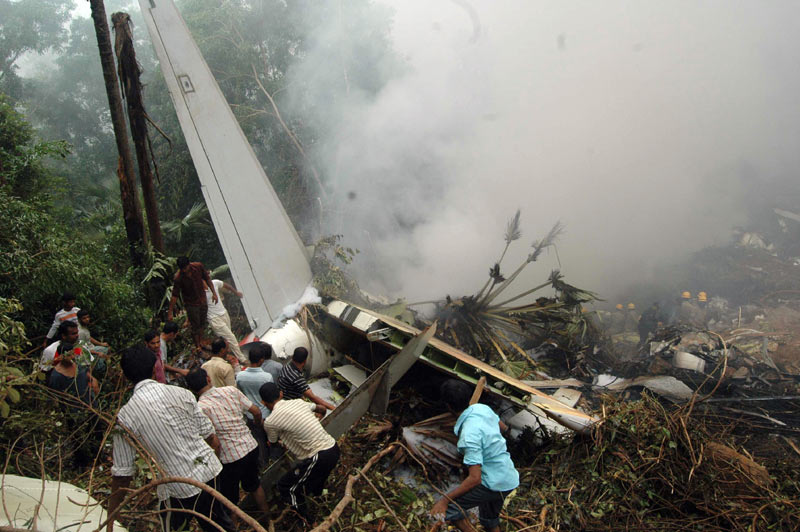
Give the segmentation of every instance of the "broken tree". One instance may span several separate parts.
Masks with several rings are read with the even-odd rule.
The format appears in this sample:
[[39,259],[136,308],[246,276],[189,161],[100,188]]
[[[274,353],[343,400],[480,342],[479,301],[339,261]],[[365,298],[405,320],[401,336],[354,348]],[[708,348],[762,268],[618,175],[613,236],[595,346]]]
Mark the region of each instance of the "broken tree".
[[143,250],[146,243],[142,217],[135,185],[135,177],[120,96],[120,89],[114,65],[114,60],[105,8],[102,0],[89,0],[95,29],[113,128],[119,156],[119,161],[117,173],[120,185],[121,199],[127,238],[129,243],[132,262],[135,266],[142,266],[144,262]]
[[123,95],[127,104],[129,122],[135,150],[151,242],[155,250],[164,253],[164,247],[158,214],[158,210],[153,181],[153,173],[150,167],[150,160],[153,156],[147,130],[148,117],[144,106],[140,79],[141,71],[135,56],[129,14],[117,11],[111,18],[115,34],[115,42],[114,49],[118,64],[118,69]]

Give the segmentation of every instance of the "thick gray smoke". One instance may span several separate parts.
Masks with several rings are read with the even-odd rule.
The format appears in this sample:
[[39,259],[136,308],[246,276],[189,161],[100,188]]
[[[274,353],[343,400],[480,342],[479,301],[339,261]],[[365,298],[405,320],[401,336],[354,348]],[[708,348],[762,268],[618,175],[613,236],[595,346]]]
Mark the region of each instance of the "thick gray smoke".
[[[728,241],[730,228],[741,222],[749,176],[768,182],[793,178],[800,161],[800,69],[800,14],[795,1],[558,2],[437,0],[389,2],[394,10],[393,47],[405,65],[375,97],[330,98],[349,103],[342,122],[320,144],[326,174],[335,179],[335,209],[328,213],[328,232],[344,233],[347,242],[363,250],[356,262],[358,276],[365,287],[418,299],[476,291],[502,249],[505,224],[517,208],[522,209],[523,237],[503,266],[508,273],[529,250],[527,246],[560,220],[568,227],[555,253],[551,252],[528,275],[542,280],[559,262],[569,282],[608,295],[632,282],[652,282],[657,265],[673,262],[706,245]],[[296,76],[341,68],[323,41]],[[320,34],[340,32],[342,20],[333,20]]]

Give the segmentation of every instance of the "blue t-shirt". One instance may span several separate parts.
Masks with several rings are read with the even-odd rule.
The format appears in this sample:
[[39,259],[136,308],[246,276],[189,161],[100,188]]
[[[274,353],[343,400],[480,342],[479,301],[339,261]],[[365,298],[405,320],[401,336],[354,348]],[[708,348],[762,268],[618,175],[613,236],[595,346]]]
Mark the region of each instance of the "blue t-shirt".
[[[270,414],[270,410],[262,404],[259,389],[264,383],[273,382],[272,376],[260,368],[256,368],[248,367],[236,375],[236,384],[240,391],[249,399],[258,406],[262,413],[263,420]],[[248,418],[252,418],[251,413],[246,413]]]
[[283,368],[283,364],[273,359],[268,359],[262,364],[261,368],[272,376],[274,382],[277,384],[280,373]]
[[499,417],[487,406],[479,403],[466,408],[459,417],[454,427],[455,434],[459,437],[457,445],[459,451],[463,456],[463,463],[468,466],[473,465],[481,465],[481,485],[493,491],[509,491],[515,489],[519,484],[519,475],[506,448],[506,442],[500,432],[499,425]]

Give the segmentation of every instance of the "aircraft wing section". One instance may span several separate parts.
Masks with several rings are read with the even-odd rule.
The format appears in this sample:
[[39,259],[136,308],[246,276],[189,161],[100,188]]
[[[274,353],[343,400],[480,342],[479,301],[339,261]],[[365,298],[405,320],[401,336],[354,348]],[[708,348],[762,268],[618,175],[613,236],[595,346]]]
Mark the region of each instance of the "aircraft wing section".
[[171,0],[138,0],[199,178],[205,199],[237,287],[245,294],[242,302],[253,330],[260,336],[266,331],[285,306],[298,300],[311,280],[311,272],[305,248],[301,241],[182,18]]

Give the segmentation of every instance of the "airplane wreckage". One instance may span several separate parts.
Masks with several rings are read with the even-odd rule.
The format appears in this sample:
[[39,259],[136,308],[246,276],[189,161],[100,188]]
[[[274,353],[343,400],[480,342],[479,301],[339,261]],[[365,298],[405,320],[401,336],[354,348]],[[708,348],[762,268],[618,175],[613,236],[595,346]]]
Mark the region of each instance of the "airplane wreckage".
[[[512,405],[519,414],[510,419],[512,427],[520,429],[541,422],[552,428],[587,431],[598,419],[573,407],[577,399],[551,396],[433,336],[438,326],[434,323],[424,331],[388,316],[335,299],[317,313],[336,328],[324,337],[302,328],[292,319],[283,327],[281,310],[296,303],[312,281],[309,252],[303,244],[179,12],[171,0],[140,0],[140,5],[210,212],[235,284],[245,295],[241,301],[253,331],[247,340],[265,340],[287,359],[294,347],[305,344],[310,353],[310,371],[315,376],[327,371],[332,360],[339,360],[358,343],[371,343],[382,347],[387,359],[380,367],[367,368],[371,375],[350,381],[358,386],[324,421],[334,438],[342,435],[371,407],[373,411],[385,411],[390,389],[417,360],[449,376],[474,384],[486,376],[486,392]],[[506,281],[495,267],[492,286],[509,284],[519,271]],[[347,365],[334,369],[347,378],[358,368]],[[532,262],[549,242],[545,238],[536,249],[526,262]],[[549,238],[556,237],[557,227]]]

